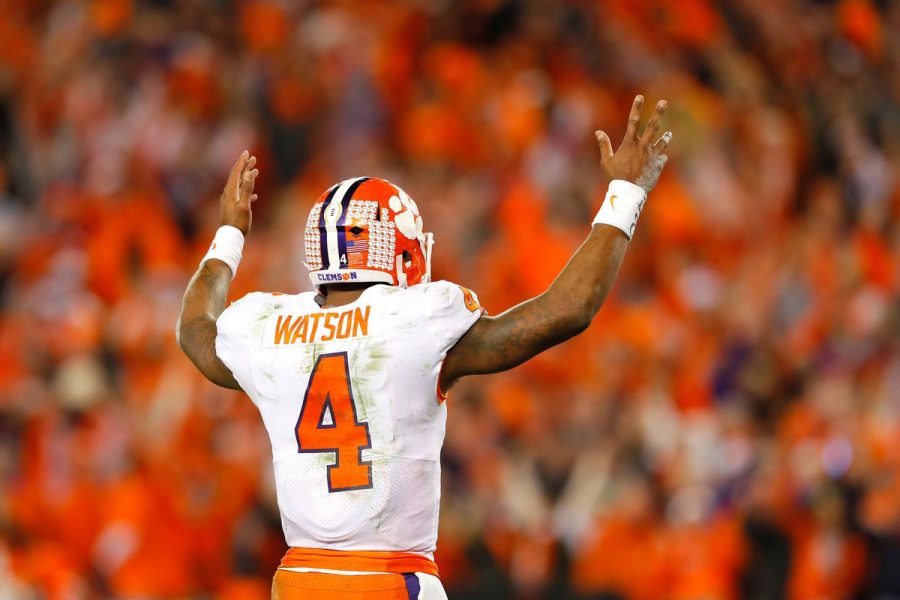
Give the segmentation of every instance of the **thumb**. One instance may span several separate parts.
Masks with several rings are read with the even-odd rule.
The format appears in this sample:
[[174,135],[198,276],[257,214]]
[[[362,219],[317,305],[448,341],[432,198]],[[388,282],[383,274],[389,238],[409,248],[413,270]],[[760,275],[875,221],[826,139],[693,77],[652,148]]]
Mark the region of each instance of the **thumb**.
[[603,159],[611,159],[614,155],[608,135],[604,131],[598,130],[595,134]]

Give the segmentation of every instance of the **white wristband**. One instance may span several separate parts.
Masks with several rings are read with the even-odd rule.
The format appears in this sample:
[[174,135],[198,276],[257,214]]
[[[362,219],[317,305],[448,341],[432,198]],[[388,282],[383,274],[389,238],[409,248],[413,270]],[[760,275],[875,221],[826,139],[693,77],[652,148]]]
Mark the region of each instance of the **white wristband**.
[[210,259],[219,259],[226,263],[232,272],[232,278],[236,274],[238,266],[242,257],[242,251],[244,243],[244,236],[238,228],[228,225],[220,227],[217,231],[213,241],[209,250],[200,263],[201,265]]
[[629,241],[632,237],[639,217],[647,197],[646,192],[640,187],[630,182],[623,180],[614,180],[610,182],[605,199],[592,224],[607,224],[618,228],[625,233]]

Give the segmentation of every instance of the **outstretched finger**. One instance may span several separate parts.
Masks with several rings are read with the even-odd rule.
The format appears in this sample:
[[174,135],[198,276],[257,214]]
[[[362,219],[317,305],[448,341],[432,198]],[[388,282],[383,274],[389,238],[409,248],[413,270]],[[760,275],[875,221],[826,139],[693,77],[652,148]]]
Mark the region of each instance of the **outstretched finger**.
[[250,158],[250,153],[245,149],[240,155],[234,164],[231,169],[231,175],[237,175],[241,174]]
[[258,169],[253,169],[251,170],[245,170],[241,179],[237,201],[245,200],[249,201],[249,199],[252,194],[256,178],[258,175]]
[[653,113],[641,138],[645,143],[655,139],[660,128],[662,119],[667,108],[667,100],[659,100]]
[[666,148],[672,139],[673,135],[671,131],[666,131],[652,146],[654,151],[661,152],[666,149]]
[[239,182],[243,172],[250,157],[249,152],[245,149],[231,168],[226,186],[231,185],[235,185]]
[[614,154],[609,137],[604,131],[598,130],[595,134],[601,153],[603,159],[608,159],[612,158]]
[[632,105],[628,120],[625,136],[625,140],[633,140],[637,139],[637,130],[641,115],[641,111],[644,99],[642,95],[638,94],[635,98]]

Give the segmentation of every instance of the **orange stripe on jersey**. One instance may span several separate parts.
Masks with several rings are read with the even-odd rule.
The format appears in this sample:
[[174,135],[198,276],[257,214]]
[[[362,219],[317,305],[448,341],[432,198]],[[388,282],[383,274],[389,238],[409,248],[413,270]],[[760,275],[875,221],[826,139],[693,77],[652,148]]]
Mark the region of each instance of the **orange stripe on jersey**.
[[446,361],[444,359],[441,363],[439,370],[436,386],[436,395],[439,403],[444,403],[447,399],[447,392],[441,389],[440,381]]
[[280,563],[281,568],[302,568],[401,574],[419,572],[438,576],[438,569],[433,560],[418,554],[402,552],[378,551],[339,551],[335,550],[291,547]]
[[408,588],[403,575],[396,574],[374,575],[341,575],[311,572],[295,572],[279,569],[274,577],[271,598],[275,600],[408,600],[413,597]]

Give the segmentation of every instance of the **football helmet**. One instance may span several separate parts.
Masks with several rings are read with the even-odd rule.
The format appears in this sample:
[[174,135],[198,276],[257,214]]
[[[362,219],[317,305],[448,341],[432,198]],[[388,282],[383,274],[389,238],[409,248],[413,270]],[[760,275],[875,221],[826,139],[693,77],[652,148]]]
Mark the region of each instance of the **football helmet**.
[[388,181],[378,178],[360,177],[342,181],[333,186],[317,199],[310,212],[305,231],[305,250],[311,281],[314,286],[368,282],[378,282],[404,287],[431,280],[430,265],[433,235],[423,231],[423,221],[416,204],[405,191]]

